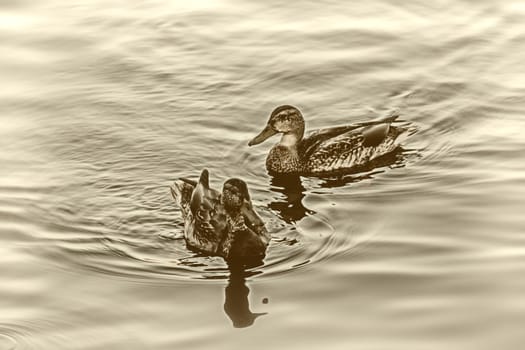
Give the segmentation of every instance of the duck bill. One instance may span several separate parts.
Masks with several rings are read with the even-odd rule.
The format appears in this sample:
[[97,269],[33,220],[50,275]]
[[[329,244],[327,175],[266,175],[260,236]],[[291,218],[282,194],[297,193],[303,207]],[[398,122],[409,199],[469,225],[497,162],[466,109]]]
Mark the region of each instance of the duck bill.
[[261,143],[270,137],[276,134],[277,133],[276,131],[272,129],[270,125],[267,125],[264,130],[249,142],[248,145],[251,146],[256,145]]

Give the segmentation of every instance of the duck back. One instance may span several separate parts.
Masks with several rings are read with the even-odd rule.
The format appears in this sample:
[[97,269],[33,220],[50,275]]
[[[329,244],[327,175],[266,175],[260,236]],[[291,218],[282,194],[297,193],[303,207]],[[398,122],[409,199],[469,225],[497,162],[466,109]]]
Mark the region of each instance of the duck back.
[[306,172],[316,174],[328,173],[340,170],[357,168],[373,160],[378,157],[394,151],[398,146],[397,137],[407,131],[405,128],[394,126],[388,123],[379,124],[366,126],[342,133],[334,137],[323,138],[319,138],[315,141],[308,140],[310,145],[305,156],[305,167]]
[[228,257],[228,262],[237,264],[241,263],[250,266],[255,266],[261,264],[265,256],[267,244],[264,243],[257,234],[249,229],[247,228],[233,233],[234,237]]
[[184,219],[191,213],[190,204],[193,192],[195,188],[195,183],[193,185],[183,180],[178,180],[170,188],[171,193],[173,198],[178,205],[181,210],[182,217]]

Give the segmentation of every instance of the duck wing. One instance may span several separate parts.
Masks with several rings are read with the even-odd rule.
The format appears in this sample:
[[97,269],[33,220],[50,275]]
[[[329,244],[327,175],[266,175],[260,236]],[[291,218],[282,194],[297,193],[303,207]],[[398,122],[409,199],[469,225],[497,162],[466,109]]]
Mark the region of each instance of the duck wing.
[[357,128],[355,125],[349,125],[347,126],[342,126],[330,128],[319,129],[312,132],[304,138],[301,142],[299,146],[299,153],[303,155],[307,159],[317,148],[321,143]]
[[[304,138],[299,146],[299,151],[307,160],[311,155],[312,153],[316,151],[320,144],[347,133],[354,132],[358,133],[368,128],[372,128],[375,126],[386,128],[400,116],[396,114],[386,118],[375,121],[364,122],[355,124],[335,127],[319,129],[312,132]],[[381,140],[380,135],[385,135],[389,130],[378,131],[382,128],[380,128],[369,134],[368,138],[370,139],[371,144],[373,144],[375,139],[376,143]]]
[[176,181],[174,186],[171,187],[171,192],[174,198],[181,208],[182,214],[184,221],[184,237],[189,248],[209,254],[216,254],[219,246],[223,238],[226,225],[223,208],[220,204],[220,196],[219,192],[209,187],[209,174],[207,170],[203,170],[197,182],[183,178]]
[[263,220],[262,219],[253,208],[253,206],[251,202],[246,201],[241,208],[241,213],[243,216],[244,221],[248,229],[252,230],[265,247],[269,243],[270,239],[270,235],[266,228]]
[[231,264],[241,264],[247,267],[252,267],[261,265],[266,253],[267,243],[263,242],[257,234],[257,233],[245,226],[243,228],[233,232],[233,238],[227,257],[227,261]]
[[196,184],[193,192],[191,197],[190,206],[192,212],[195,216],[200,212],[205,211],[209,211],[213,209],[219,197],[219,193],[209,187],[209,173],[205,168],[201,173],[199,180]]
[[395,120],[398,116],[394,116],[381,120],[372,122],[362,123],[345,127],[340,127],[330,133],[330,131],[313,135],[315,140],[309,142],[303,154],[307,170],[311,172],[329,172],[337,170],[351,168],[365,163],[381,155],[388,153],[395,149],[397,145],[395,141],[398,136],[406,130],[400,127],[392,126],[391,122]]
[[187,217],[191,213],[190,206],[191,199],[195,186],[180,180],[174,182],[173,186],[170,186],[171,195],[175,201],[179,206],[181,210],[183,218]]
[[194,215],[198,213],[202,208],[207,209],[211,209],[219,195],[219,193],[209,187],[209,174],[206,169],[202,171],[199,182],[185,178],[181,178],[174,182],[174,185],[170,187],[170,189],[172,196],[181,209],[184,217],[190,212]]

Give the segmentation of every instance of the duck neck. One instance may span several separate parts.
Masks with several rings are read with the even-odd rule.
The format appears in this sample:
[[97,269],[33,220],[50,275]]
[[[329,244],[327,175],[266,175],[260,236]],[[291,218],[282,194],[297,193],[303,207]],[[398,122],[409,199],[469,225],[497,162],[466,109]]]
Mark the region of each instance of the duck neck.
[[240,210],[238,211],[228,211],[228,215],[227,220],[230,232],[234,232],[240,230],[244,226],[244,222],[243,217]]
[[227,214],[231,217],[236,217],[240,215],[241,210],[240,206],[237,206],[233,204],[230,202],[224,200],[224,196],[223,196],[221,201],[225,209]]
[[282,147],[283,146],[294,149],[296,148],[298,144],[301,140],[303,136],[304,130],[302,129],[286,133],[283,134],[281,139],[279,143]]

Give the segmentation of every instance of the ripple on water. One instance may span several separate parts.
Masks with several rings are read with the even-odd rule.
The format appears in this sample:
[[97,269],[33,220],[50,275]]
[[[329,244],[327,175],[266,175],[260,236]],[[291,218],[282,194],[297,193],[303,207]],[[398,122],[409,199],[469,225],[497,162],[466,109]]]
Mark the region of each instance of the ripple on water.
[[[228,267],[222,258],[206,256],[188,250],[183,237],[184,225],[179,211],[169,195],[166,186],[145,186],[143,190],[123,186],[114,189],[109,195],[105,193],[103,199],[107,201],[118,199],[119,213],[107,213],[102,205],[89,201],[77,199],[74,192],[70,193],[71,197],[53,209],[42,207],[40,213],[35,213],[34,217],[46,219],[45,227],[58,249],[48,250],[60,264],[75,265],[97,272],[126,278],[154,280],[159,279],[182,280],[220,280],[229,278]],[[326,187],[331,187],[327,179],[302,179],[308,190],[298,185],[297,192],[282,192],[275,183],[269,192],[267,179],[254,172],[247,179],[258,211],[263,218],[272,237],[263,265],[249,270],[259,278],[276,277],[324,260],[336,255],[351,251],[361,239],[355,239],[353,231],[346,226],[343,233],[332,225],[324,209],[335,204],[327,198]],[[372,178],[376,172],[383,172],[390,167],[375,168],[371,172],[343,179],[339,186]],[[309,202],[324,210],[317,212],[303,207],[301,199],[305,194],[310,198]],[[299,217],[286,216],[287,211],[301,208]],[[393,167],[399,166],[406,159],[397,155]],[[289,198],[299,199],[299,208],[288,208],[295,205]],[[131,195],[134,201],[126,202],[121,199]],[[79,212],[83,213],[89,220],[78,216]],[[274,201],[268,204],[267,197],[273,197]],[[267,199],[258,203],[258,197]],[[80,208],[76,205],[89,206]]]
[[[13,350],[17,348],[17,343],[15,339],[8,335],[5,335],[0,333],[0,349],[5,350]],[[1,328],[0,331],[1,333]]]
[[[183,223],[179,210],[170,196],[167,184],[180,176],[196,176],[198,165],[193,164],[195,160],[206,160],[211,171],[213,187],[217,188],[224,179],[234,176],[242,177],[248,184],[256,207],[263,218],[272,237],[263,265],[250,270],[260,278],[279,276],[349,251],[356,245],[355,232],[343,224],[344,218],[332,225],[333,218],[325,215],[326,202],[315,206],[316,211],[304,207],[301,202],[305,196],[311,198],[320,195],[328,199],[345,190],[332,189],[375,177],[376,173],[404,166],[420,158],[417,150],[405,150],[384,162],[375,163],[363,173],[348,177],[332,179],[302,179],[289,190],[270,178],[263,168],[265,153],[263,148],[249,151],[241,134],[224,143],[224,148],[229,149],[224,157],[210,157],[208,147],[204,145],[189,152],[179,152],[181,145],[170,138],[158,138],[158,131],[139,127],[136,134],[143,138],[140,144],[148,144],[148,152],[144,151],[117,128],[106,128],[97,124],[98,134],[94,133],[87,142],[77,136],[77,128],[66,127],[62,133],[77,146],[67,148],[60,144],[55,145],[61,156],[71,160],[60,166],[60,183],[52,193],[44,193],[42,199],[32,205],[30,216],[42,229],[44,239],[52,242],[45,251],[51,255],[51,259],[67,269],[72,265],[105,274],[135,279],[204,280],[228,279],[229,271],[225,262],[219,257],[203,256],[187,249],[183,236]],[[180,168],[181,156],[191,167]],[[209,130],[212,135],[223,135],[217,130]],[[98,164],[94,167],[86,167],[85,162]],[[426,158],[439,147],[425,153]],[[175,155],[173,162],[166,154]],[[114,152],[118,148],[126,152]],[[84,160],[77,165],[76,159]],[[342,225],[345,232],[340,232]]]
[[[38,324],[35,322],[27,322],[18,324],[8,323],[0,323],[0,350],[15,350],[35,349],[50,348],[50,346],[54,348],[60,348],[62,344],[58,336],[52,335],[47,335],[46,322],[42,324]],[[47,339],[38,339],[39,335]]]
[[[66,267],[73,265],[100,273],[132,279],[161,280],[225,280],[231,275],[223,258],[206,256],[188,250],[183,237],[183,222],[179,210],[170,196],[164,178],[144,178],[140,181],[132,182],[132,178],[139,175],[131,171],[125,173],[103,174],[96,172],[78,180],[86,183],[64,185],[61,190],[55,192],[57,197],[35,205],[31,217],[40,221],[46,238],[54,242],[46,252],[52,255],[51,259]],[[324,210],[329,201],[315,204],[324,209],[317,212],[304,207],[301,202],[303,197],[331,197],[326,188],[339,187],[374,177],[376,173],[403,166],[409,161],[416,159],[412,151],[403,151],[385,163],[381,162],[367,172],[349,177],[333,179],[302,179],[289,193],[274,182],[262,171],[256,170],[254,164],[261,164],[259,158],[247,165],[243,177],[249,184],[252,197],[272,236],[263,265],[249,270],[259,278],[276,277],[324,260],[336,255],[349,252],[357,243],[351,228],[344,227],[345,232],[338,232],[340,225],[334,227]],[[222,174],[218,171],[214,178],[215,183],[231,175],[227,169]],[[239,162],[246,161],[242,153]]]
[[[212,280],[229,278],[228,267],[222,258],[207,256],[188,250],[183,237],[183,224],[175,213],[174,222],[160,231],[138,234],[129,222],[118,230],[91,231],[90,238],[85,235],[88,231],[84,228],[83,237],[73,236],[69,239],[58,239],[57,244],[59,249],[51,250],[51,254],[61,256],[55,260],[72,264],[101,273],[134,279]],[[308,216],[297,225],[284,224],[267,209],[259,207],[259,211],[263,217],[272,236],[263,265],[250,269],[251,274],[261,277],[279,276],[299,268],[325,259],[343,250],[347,250],[351,244],[350,236],[337,234],[327,220],[317,215]],[[158,222],[156,227],[161,227],[164,223]]]

